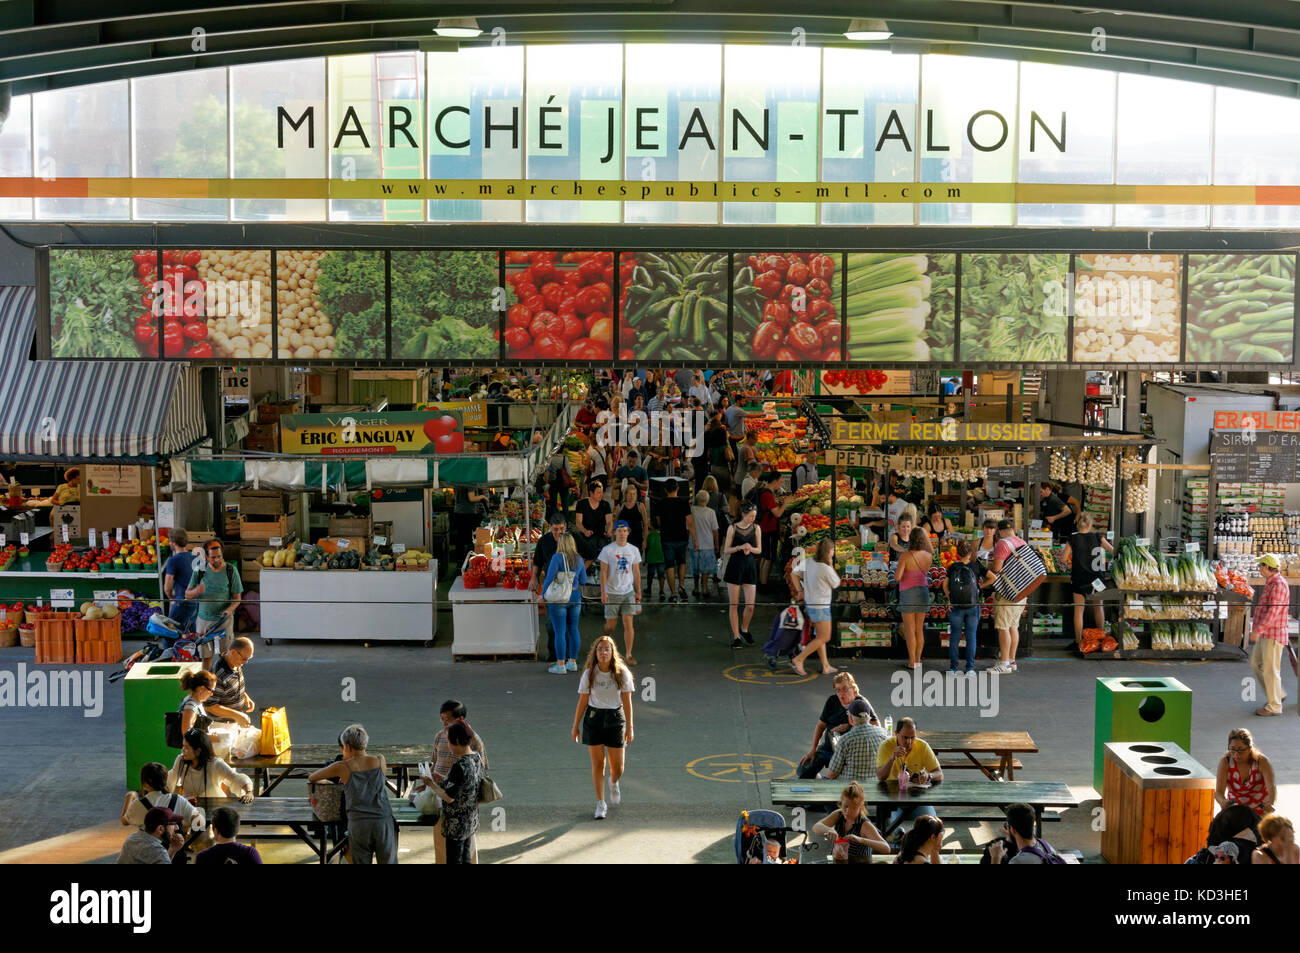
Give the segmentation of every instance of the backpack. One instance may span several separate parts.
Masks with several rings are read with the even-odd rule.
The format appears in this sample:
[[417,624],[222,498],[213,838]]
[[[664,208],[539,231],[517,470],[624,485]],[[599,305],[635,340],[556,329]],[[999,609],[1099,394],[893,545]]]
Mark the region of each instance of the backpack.
[[[234,590],[234,578],[233,567],[231,563],[227,561],[225,567],[227,581],[228,593],[233,594]],[[205,569],[200,571],[197,578],[191,581],[192,586],[199,584],[209,570]]]
[[1063,865],[1067,863],[1046,841],[1039,838],[1034,845],[1023,848],[1020,852],[1031,854],[1040,858],[1044,864],[1057,865]]
[[953,608],[969,608],[980,604],[978,580],[971,566],[963,562],[955,562],[948,568],[948,586],[950,602]]

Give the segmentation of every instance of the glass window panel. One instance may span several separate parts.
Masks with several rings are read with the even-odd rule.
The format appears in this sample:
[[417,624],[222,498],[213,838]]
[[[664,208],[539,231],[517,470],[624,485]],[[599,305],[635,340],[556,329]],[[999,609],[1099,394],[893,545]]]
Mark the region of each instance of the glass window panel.
[[[33,97],[36,176],[53,178],[86,176],[105,177],[127,177],[131,175],[128,112],[128,84],[123,81],[37,93]],[[36,201],[36,218],[70,221],[117,219],[130,219],[130,200],[126,198],[47,198]]]
[[[173,73],[132,80],[133,123],[135,176],[188,179],[226,178],[228,171],[227,75],[225,68]],[[135,200],[134,217],[147,220],[226,220],[230,204],[222,199],[149,198]]]
[[[232,122],[233,174],[235,178],[325,178],[327,174],[327,152],[334,130],[330,129],[325,102],[326,64],[325,58],[230,67]],[[238,199],[233,202],[233,217],[238,220],[281,221],[323,221],[327,215],[325,199],[270,199]],[[279,111],[282,107],[287,115],[282,122]],[[279,145],[282,131],[283,149]]]
[[[539,180],[584,180],[619,179],[622,166],[621,106],[623,79],[622,45],[540,46],[527,48],[527,177]],[[580,201],[528,201],[527,221],[618,222],[621,216],[620,202]]]
[[1290,363],[1293,355],[1295,255],[1204,254],[1188,256],[1187,361],[1196,363],[1271,362]]
[[[31,96],[25,95],[12,98],[8,115],[0,132],[0,176],[32,177]],[[0,219],[13,220],[31,219],[33,214],[33,201],[29,198],[0,198]]]
[[[153,274],[140,269],[134,259],[138,251],[118,249],[51,249],[49,258],[51,354],[56,358],[116,358],[138,360],[144,357],[157,357],[156,346],[157,320],[142,297],[152,282]],[[156,252],[142,252],[142,262],[145,255],[156,261]],[[138,323],[144,326],[138,338],[134,332]]]
[[[924,55],[921,64],[921,180],[927,182],[1013,182],[1016,149],[1016,124],[1017,64],[1011,61],[978,59],[962,56]],[[919,217],[922,224],[981,225],[1011,225],[1013,209],[1009,204],[922,204]]]
[[[1115,74],[1104,71],[1026,62],[1020,66],[1019,173],[1017,181],[1029,183],[1111,184],[1114,154]],[[1081,226],[1110,226],[1113,212],[1109,204],[1082,205],[1054,204],[1022,204],[1017,211],[1018,225]]]
[[558,360],[568,357],[574,360],[610,360],[613,355],[614,314],[613,287],[613,253],[608,251],[532,251],[515,250],[505,252],[508,311],[504,335],[507,358]]
[[[631,44],[626,46],[626,180],[652,181],[717,180],[722,57],[721,47],[690,44]],[[626,222],[717,223],[717,202],[650,202],[630,201],[623,203]]]
[[[518,179],[522,177],[524,108],[523,95],[524,47],[504,46],[427,53],[428,85],[428,165],[430,178],[463,179]],[[430,221],[521,221],[524,210],[521,200],[487,201],[478,199],[429,201],[428,214]]]
[[[415,179],[422,178],[424,109],[421,100],[424,82],[422,54],[416,51],[331,57],[328,61],[329,96],[330,174],[331,179]],[[423,221],[423,202],[419,200],[330,200],[330,219],[347,221]],[[401,194],[407,187],[393,184],[393,194]]]
[[[879,51],[830,48],[823,50],[822,180],[828,182],[857,182],[914,181],[916,173],[916,125],[920,56]],[[845,203],[821,205],[823,224],[913,224],[915,212],[911,204],[885,204]]]
[[462,250],[458,251],[395,251],[391,253],[391,311],[393,358],[432,359],[495,360],[499,354],[498,327],[501,313],[493,307],[498,281],[499,253],[495,251]]
[[1129,255],[1081,254],[1075,256],[1074,333],[1073,361],[1107,363],[1175,363],[1179,360],[1181,328],[1181,256],[1172,254],[1135,254]]
[[729,256],[726,252],[661,251],[653,252],[624,252],[620,256],[620,269],[625,278],[618,339],[620,353],[630,351],[632,359],[650,361],[682,361],[689,352],[693,360],[725,360],[727,355],[727,291]]
[[[1118,77],[1118,103],[1116,181],[1120,184],[1209,184],[1211,159],[1211,129],[1214,87],[1203,84],[1125,74]],[[1208,206],[1176,206],[1116,205],[1116,225],[1150,228],[1205,227],[1208,223]]]
[[[809,182],[817,179],[819,162],[817,145],[820,51],[816,48],[729,45],[724,50],[725,98],[722,126],[716,133],[724,155],[724,181]],[[724,203],[723,220],[729,224],[815,224],[816,205],[778,201],[758,203]]]
[[998,254],[972,253],[962,255],[960,359],[964,362],[1060,362],[1067,358],[1067,287],[1069,256],[1064,254]]
[[276,252],[277,304],[277,356],[303,360],[336,358],[373,360],[386,358],[385,297],[385,264],[383,251],[308,250],[282,251]]
[[[1217,88],[1215,110],[1214,185],[1294,185],[1300,182],[1300,100],[1225,88]],[[1300,224],[1300,206],[1215,206],[1212,211],[1214,227],[1293,228]]]

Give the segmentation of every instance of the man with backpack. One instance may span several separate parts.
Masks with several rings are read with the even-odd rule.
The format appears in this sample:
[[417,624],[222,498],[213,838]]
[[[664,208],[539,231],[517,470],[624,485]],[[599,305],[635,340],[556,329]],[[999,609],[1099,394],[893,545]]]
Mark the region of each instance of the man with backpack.
[[949,567],[942,587],[950,603],[949,618],[949,639],[950,673],[958,675],[959,645],[964,637],[966,645],[966,658],[965,675],[974,677],[975,673],[976,639],[981,610],[980,577],[983,571],[981,566],[978,570],[974,564],[974,547],[970,541],[963,539],[956,543],[957,560]]
[[[1011,864],[1063,864],[1068,863],[1045,840],[1035,837],[1037,819],[1033,808],[1023,803],[1017,803],[1006,807],[1006,824],[1003,829],[1004,838],[1014,844],[1016,851],[1005,862]],[[1001,864],[1010,852],[1001,838],[990,845],[990,860],[992,864]]]
[[214,640],[203,644],[200,648],[205,668],[211,669],[214,657],[229,652],[234,639],[234,613],[242,596],[243,588],[238,570],[224,560],[222,541],[214,538],[205,544],[207,567],[196,573],[185,593],[186,600],[198,600],[197,633],[202,636],[212,629],[221,629],[221,634]]

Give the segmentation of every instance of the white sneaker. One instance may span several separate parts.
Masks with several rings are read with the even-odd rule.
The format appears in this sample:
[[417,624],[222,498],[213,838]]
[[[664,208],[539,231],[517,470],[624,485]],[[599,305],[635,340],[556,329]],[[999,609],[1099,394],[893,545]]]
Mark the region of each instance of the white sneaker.
[[999,663],[989,668],[988,671],[994,674],[1010,674],[1013,670],[1006,662],[999,662]]
[[613,782],[610,786],[609,804],[614,805],[620,804],[621,800],[621,792],[619,782]]
[[594,815],[594,819],[606,819],[608,811],[606,802],[603,800],[599,800],[596,805]]
[[1018,668],[1017,663],[1014,659],[1009,664],[1011,673],[1015,673],[1018,672]]

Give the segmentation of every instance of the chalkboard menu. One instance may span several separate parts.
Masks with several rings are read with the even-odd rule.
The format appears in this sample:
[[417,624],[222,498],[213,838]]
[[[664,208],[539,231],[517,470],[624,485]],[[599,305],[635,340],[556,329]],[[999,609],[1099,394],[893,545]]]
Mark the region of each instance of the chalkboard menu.
[[1300,482],[1300,433],[1271,431],[1212,431],[1211,451],[1216,479],[1221,482],[1250,482],[1293,483]]

